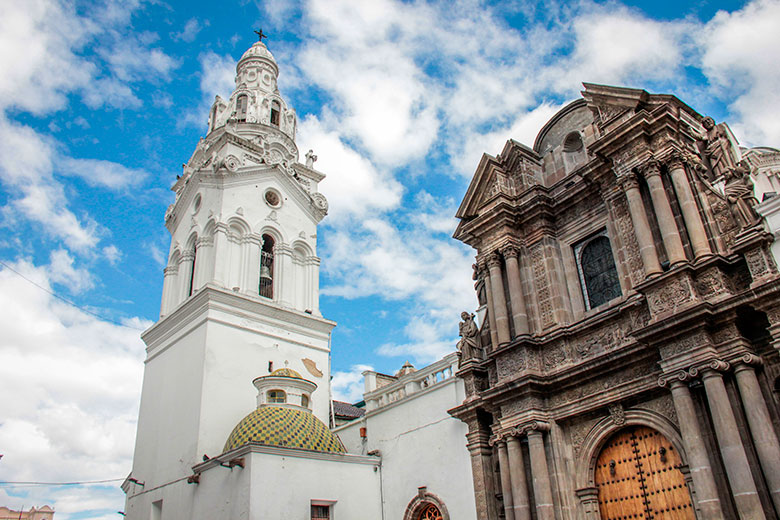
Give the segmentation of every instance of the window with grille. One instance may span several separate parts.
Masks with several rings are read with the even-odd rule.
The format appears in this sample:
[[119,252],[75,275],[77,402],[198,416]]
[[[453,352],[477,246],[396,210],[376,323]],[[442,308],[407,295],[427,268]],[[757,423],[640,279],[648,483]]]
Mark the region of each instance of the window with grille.
[[267,403],[286,403],[286,393],[281,390],[271,390],[267,392]]
[[605,230],[601,233],[575,246],[575,254],[581,286],[586,307],[589,310],[597,307],[621,295],[622,293],[611,247]]
[[330,505],[317,505],[311,504],[311,520],[331,520],[330,511]]

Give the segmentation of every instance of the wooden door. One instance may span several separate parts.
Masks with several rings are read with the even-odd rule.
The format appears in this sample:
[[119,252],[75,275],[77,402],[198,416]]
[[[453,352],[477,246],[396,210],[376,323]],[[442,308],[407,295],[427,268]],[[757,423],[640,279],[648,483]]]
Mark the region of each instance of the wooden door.
[[639,426],[632,426],[622,430],[611,437],[600,453],[595,468],[595,482],[598,492],[601,520],[695,520],[695,515],[692,506],[690,494],[680,469],[681,459],[676,449],[662,434],[650,428]]

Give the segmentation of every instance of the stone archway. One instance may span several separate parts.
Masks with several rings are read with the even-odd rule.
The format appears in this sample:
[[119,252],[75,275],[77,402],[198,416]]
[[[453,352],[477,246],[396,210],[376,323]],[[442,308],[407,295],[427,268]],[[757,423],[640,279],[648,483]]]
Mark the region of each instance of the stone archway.
[[[577,497],[580,501],[581,513],[586,520],[606,520],[614,517],[601,515],[599,500],[599,489],[596,485],[596,475],[600,457],[612,440],[613,436],[630,427],[645,427],[659,433],[668,443],[666,447],[667,451],[674,451],[680,458],[677,470],[682,476],[689,497],[695,495],[687,464],[687,459],[680,434],[673,422],[660,413],[645,409],[636,408],[627,410],[618,418],[606,417],[593,425],[585,437],[575,463]],[[624,518],[648,518],[645,516],[624,516]],[[674,518],[676,517],[659,516],[658,518]]]
[[403,516],[403,520],[449,520],[450,516],[444,503],[437,495],[427,492],[427,487],[420,487],[418,490],[418,495],[413,498],[408,505]]

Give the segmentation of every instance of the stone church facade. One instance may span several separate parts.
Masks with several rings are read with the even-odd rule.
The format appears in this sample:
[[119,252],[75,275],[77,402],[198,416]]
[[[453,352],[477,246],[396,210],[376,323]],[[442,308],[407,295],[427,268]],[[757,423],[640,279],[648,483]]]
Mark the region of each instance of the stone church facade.
[[581,98],[562,109],[541,130],[532,149],[510,139],[498,156],[484,155],[460,207],[455,238],[477,249],[474,282],[480,302],[479,328],[469,333],[472,317],[465,312],[461,332],[459,377],[465,382],[466,400],[449,412],[466,424],[478,518],[497,519],[666,519],[777,518],[780,514],[780,395],[780,277],[769,250],[773,238],[756,214],[749,181],[751,164],[744,160],[729,127],[704,117],[674,96],[650,94],[642,90],[586,84]]

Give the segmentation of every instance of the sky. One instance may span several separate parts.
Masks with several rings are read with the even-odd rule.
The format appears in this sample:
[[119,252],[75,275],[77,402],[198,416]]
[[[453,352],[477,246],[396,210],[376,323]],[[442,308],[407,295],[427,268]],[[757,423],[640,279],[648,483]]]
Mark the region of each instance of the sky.
[[[727,122],[743,145],[780,146],[780,70],[775,59],[780,43],[780,1],[756,0],[749,2],[481,1],[314,0],[298,3],[286,0],[221,2],[118,0],[0,0],[0,337],[0,504],[12,507],[54,506],[57,520],[118,518],[125,505],[119,483],[130,472],[144,359],[140,332],[156,321],[170,237],[163,225],[164,210],[174,200],[170,187],[205,132],[209,106],[217,93],[226,99],[234,86],[235,62],[256,39],[253,29],[263,28],[280,68],[279,87],[288,104],[298,110],[298,150],[313,149],[319,158],[316,167],[328,176],[319,187],[329,200],[330,212],[319,228],[322,315],[337,322],[332,341],[333,386],[337,398],[353,402],[361,399],[363,369],[394,373],[407,360],[420,367],[455,349],[460,311],[476,308],[470,271],[475,251],[453,240],[454,214],[483,152],[496,155],[509,137],[531,145],[540,127],[561,107],[578,97],[582,81],[643,88],[651,92],[675,94],[699,112]],[[117,479],[100,485],[25,485],[17,482],[78,482]]]

